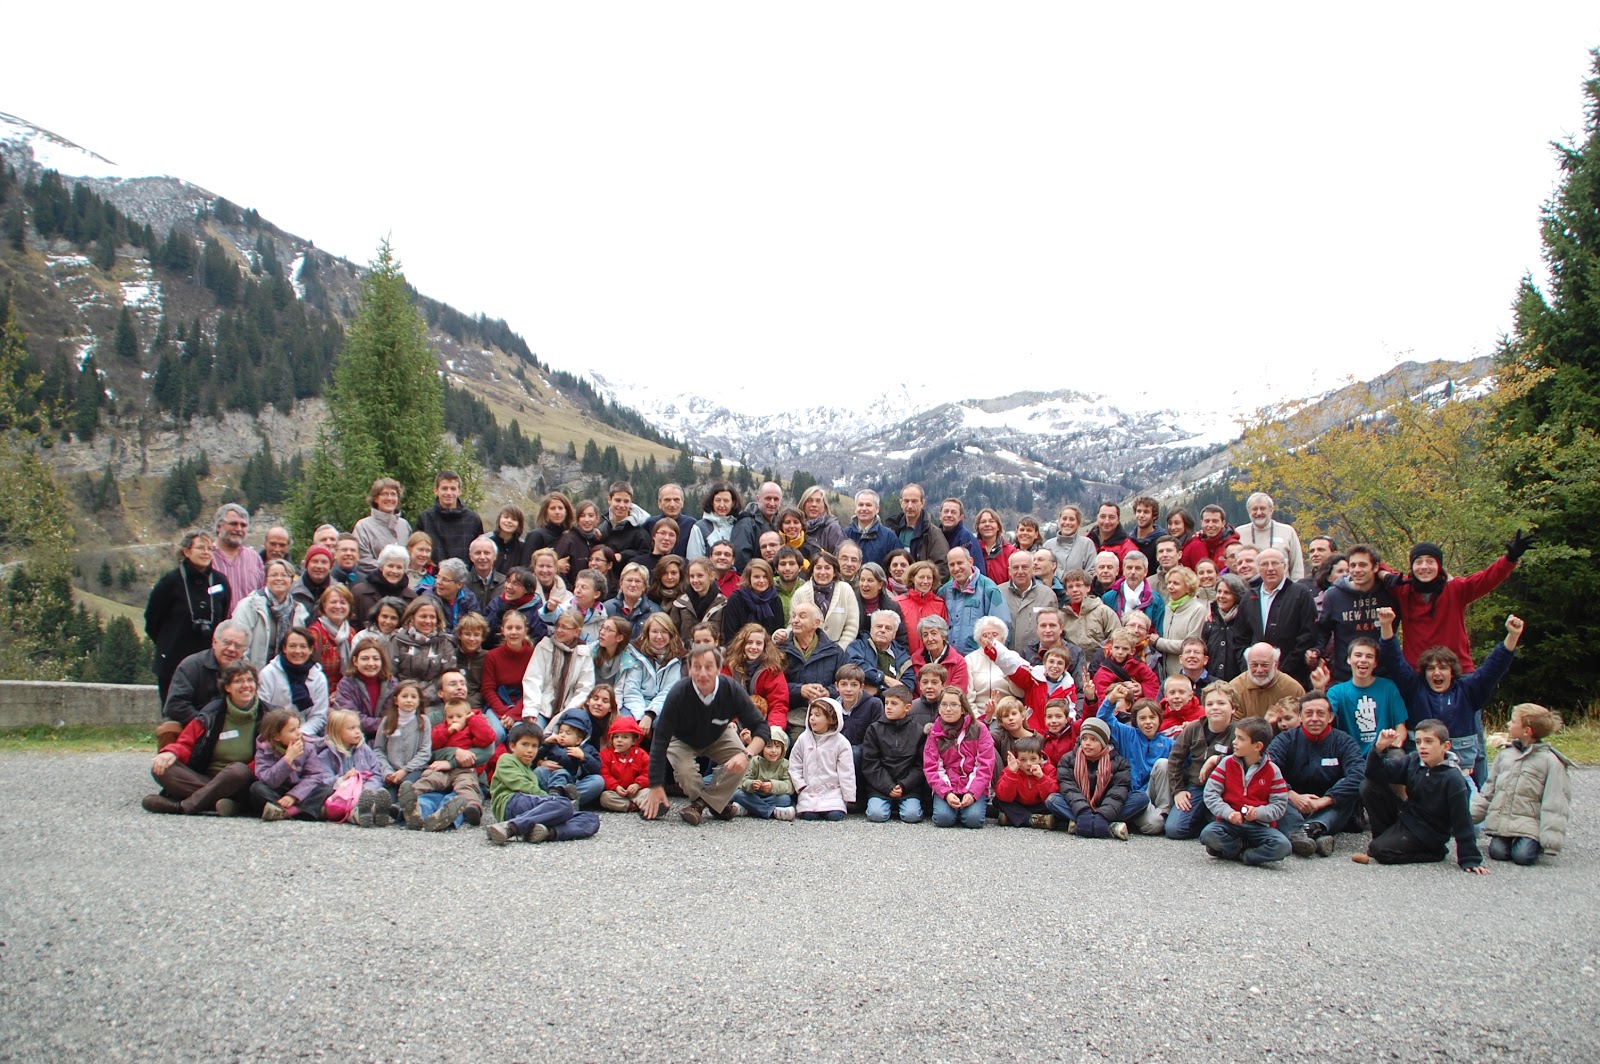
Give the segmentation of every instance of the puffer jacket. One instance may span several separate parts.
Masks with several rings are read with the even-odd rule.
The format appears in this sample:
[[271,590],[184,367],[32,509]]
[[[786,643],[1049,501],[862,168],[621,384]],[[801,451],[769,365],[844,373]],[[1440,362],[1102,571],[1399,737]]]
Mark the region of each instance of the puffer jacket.
[[443,673],[456,667],[455,649],[448,636],[442,630],[425,636],[412,627],[395,630],[387,639],[393,678],[397,682],[408,679],[416,680],[423,684],[429,711],[442,708],[442,701],[438,692],[438,680]]
[[671,688],[683,677],[682,662],[677,658],[671,658],[663,663],[657,663],[642,652],[639,656],[640,666],[637,676],[639,687],[638,698],[644,714],[653,718],[659,716]]
[[846,811],[847,803],[856,801],[856,785],[852,748],[836,724],[828,731],[819,735],[808,727],[796,741],[789,757],[789,774],[797,795],[797,813]]
[[1520,750],[1514,745],[1505,747],[1495,759],[1485,786],[1471,801],[1472,820],[1483,824],[1485,833],[1491,836],[1535,838],[1545,853],[1558,853],[1563,847],[1567,829],[1571,799],[1569,770],[1573,763],[1563,754],[1542,741]]
[[[1102,753],[1102,758],[1111,758],[1111,777],[1097,807],[1093,806],[1079,785],[1075,773],[1076,755],[1062,757],[1057,766],[1057,777],[1059,792],[1075,817],[1094,812],[1112,823],[1119,820],[1131,789],[1131,769],[1128,763],[1113,747]],[[1087,765],[1092,784],[1098,771],[1099,758]]]
[[923,757],[924,773],[934,795],[943,799],[953,794],[970,794],[978,798],[987,796],[994,774],[996,754],[993,739],[987,727],[967,715],[959,723],[959,739],[941,751],[938,742],[951,732],[941,716],[933,721],[924,745]]
[[869,794],[886,798],[896,785],[902,787],[904,796],[925,798],[927,789],[923,763],[925,737],[923,726],[909,714],[898,719],[881,717],[868,725],[863,742],[862,767],[863,782]]
[[[860,612],[859,601],[853,589],[843,581],[834,581],[829,606],[822,622],[822,628],[833,641],[845,648],[853,642],[864,629]],[[805,581],[793,594],[790,601],[790,615],[794,608],[803,603],[816,607],[815,586],[811,581]]]

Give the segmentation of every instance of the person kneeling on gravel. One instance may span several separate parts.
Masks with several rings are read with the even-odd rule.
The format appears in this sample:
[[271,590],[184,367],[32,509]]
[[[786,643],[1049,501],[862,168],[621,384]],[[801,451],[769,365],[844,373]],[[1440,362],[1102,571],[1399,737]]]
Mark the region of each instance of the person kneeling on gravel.
[[[688,660],[689,676],[672,686],[652,730],[649,779],[651,785],[641,806],[641,816],[653,820],[671,807],[665,792],[666,770],[669,760],[679,787],[691,801],[678,812],[688,824],[699,825],[707,811],[724,820],[733,818],[731,800],[753,758],[762,752],[770,727],[741,686],[729,678],[719,676],[720,652],[707,646],[690,652]],[[704,784],[696,759],[706,757],[720,765],[710,786]],[[739,731],[749,731],[749,745],[740,744]]]
[[[1449,729],[1443,722],[1431,718],[1418,724],[1415,730],[1416,751],[1406,755],[1399,753],[1401,738],[1395,729],[1385,729],[1379,734],[1369,754],[1361,793],[1373,835],[1367,851],[1352,856],[1357,863],[1399,864],[1441,862],[1448,856],[1447,843],[1454,836],[1458,864],[1464,872],[1487,875],[1470,811],[1471,790],[1465,774],[1449,759],[1450,745]],[[1404,785],[1407,798],[1398,798],[1390,785]]]

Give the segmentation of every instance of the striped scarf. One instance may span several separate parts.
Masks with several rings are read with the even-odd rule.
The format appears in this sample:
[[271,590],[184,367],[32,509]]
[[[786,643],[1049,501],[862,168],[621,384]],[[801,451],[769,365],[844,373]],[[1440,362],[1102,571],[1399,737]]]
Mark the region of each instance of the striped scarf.
[[1091,808],[1098,808],[1108,788],[1112,778],[1112,759],[1110,750],[1105,751],[1098,760],[1093,786],[1091,788],[1089,762],[1081,744],[1077,748],[1074,764],[1074,779]]

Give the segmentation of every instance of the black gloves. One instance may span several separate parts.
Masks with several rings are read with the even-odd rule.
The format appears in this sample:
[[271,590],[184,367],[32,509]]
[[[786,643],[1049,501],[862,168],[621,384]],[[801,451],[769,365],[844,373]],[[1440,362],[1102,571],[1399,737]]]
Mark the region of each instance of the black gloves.
[[1523,555],[1533,546],[1535,537],[1532,533],[1524,533],[1523,529],[1519,529],[1509,542],[1506,549],[1506,558],[1514,563],[1518,562]]

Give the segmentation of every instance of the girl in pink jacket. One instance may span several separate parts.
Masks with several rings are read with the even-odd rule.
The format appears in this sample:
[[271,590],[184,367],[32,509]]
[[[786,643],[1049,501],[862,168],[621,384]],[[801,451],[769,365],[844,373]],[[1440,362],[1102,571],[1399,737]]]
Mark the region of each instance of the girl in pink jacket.
[[974,718],[966,694],[957,687],[946,687],[940,698],[938,719],[933,722],[924,749],[924,770],[933,793],[933,823],[938,827],[961,826],[980,829],[984,826],[987,797],[994,773],[995,747],[988,728]]
[[841,704],[831,696],[812,700],[808,712],[808,728],[796,741],[789,759],[789,771],[797,796],[797,815],[800,820],[843,820],[848,804],[856,799],[856,785],[852,751],[849,741],[840,733],[840,721],[843,715]]

